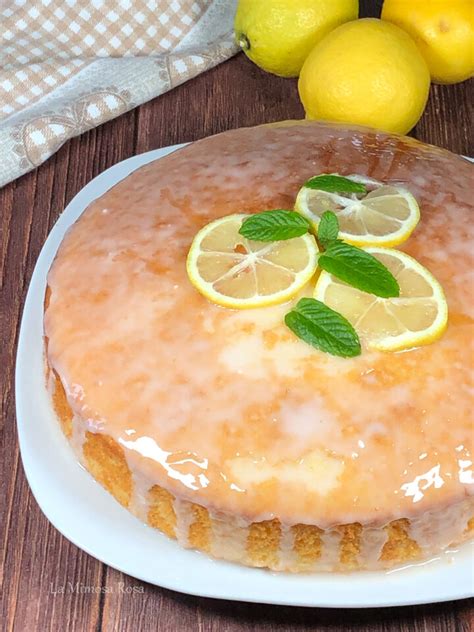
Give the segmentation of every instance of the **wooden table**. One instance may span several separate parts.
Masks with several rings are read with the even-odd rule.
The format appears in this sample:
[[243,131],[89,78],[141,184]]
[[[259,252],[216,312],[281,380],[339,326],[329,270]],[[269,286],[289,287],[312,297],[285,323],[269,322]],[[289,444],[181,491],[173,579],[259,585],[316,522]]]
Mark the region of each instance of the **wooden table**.
[[[42,514],[31,494],[22,469],[17,443],[13,388],[14,360],[22,307],[31,274],[45,238],[64,207],[83,186],[106,168],[128,157],[154,148],[197,139],[231,128],[288,118],[300,118],[304,115],[297,96],[295,81],[280,79],[263,73],[240,55],[165,95],[67,143],[49,160],[37,169],[0,190],[2,307],[1,314],[2,475],[1,480],[2,524],[2,615],[7,630],[88,632],[93,630],[122,631],[196,632],[357,630],[467,632],[474,626],[473,602],[466,601],[406,608],[352,611],[277,607],[195,598],[144,584],[104,565],[78,549],[59,534]],[[426,112],[412,134],[419,139],[446,147],[455,152],[474,155],[469,123],[472,84],[465,83],[455,86],[434,86]],[[377,2],[365,2],[365,14],[376,15]]]

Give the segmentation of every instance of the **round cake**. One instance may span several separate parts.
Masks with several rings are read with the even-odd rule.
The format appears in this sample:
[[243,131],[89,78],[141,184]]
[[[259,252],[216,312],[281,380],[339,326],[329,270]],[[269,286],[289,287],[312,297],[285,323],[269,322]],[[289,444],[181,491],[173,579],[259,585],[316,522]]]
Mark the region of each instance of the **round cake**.
[[[192,144],[137,170],[90,205],[65,236],[49,273],[44,322],[48,383],[60,423],[83,466],[129,511],[184,545],[227,560],[284,571],[376,569],[428,558],[471,537],[474,530],[474,475],[472,466],[473,250],[472,164],[449,152],[408,139],[359,128],[345,128],[314,122],[291,121],[227,132]],[[360,174],[387,183],[402,184],[414,194],[421,207],[421,221],[411,238],[399,247],[429,269],[443,286],[449,309],[448,331],[434,343],[400,353],[367,351],[355,358],[339,358],[318,351],[292,335],[282,320],[292,303],[250,310],[225,309],[208,301],[193,288],[186,274],[186,257],[195,234],[207,223],[224,215],[292,207],[299,187],[317,173]]]

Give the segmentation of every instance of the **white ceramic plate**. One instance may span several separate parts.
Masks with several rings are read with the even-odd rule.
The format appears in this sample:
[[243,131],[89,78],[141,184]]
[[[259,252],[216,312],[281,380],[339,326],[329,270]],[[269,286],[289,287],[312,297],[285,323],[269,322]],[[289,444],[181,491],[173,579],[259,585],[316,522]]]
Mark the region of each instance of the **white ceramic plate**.
[[34,271],[26,300],[19,340],[16,373],[16,399],[19,439],[24,468],[33,493],[44,514],[61,533],[76,545],[99,560],[136,578],[177,591],[214,598],[289,605],[329,607],[367,607],[403,605],[451,600],[469,597],[474,594],[473,549],[469,544],[428,563],[390,572],[343,574],[315,574],[301,575],[281,574],[213,560],[200,553],[184,549],[157,531],[143,524],[124,509],[78,464],[55,418],[44,383],[43,368],[42,315],[47,272],[65,232],[91,202],[138,167],[173,151],[181,146],[174,146],[153,151],[125,160],[102,173],[77,194],[56,223],[43,248]]

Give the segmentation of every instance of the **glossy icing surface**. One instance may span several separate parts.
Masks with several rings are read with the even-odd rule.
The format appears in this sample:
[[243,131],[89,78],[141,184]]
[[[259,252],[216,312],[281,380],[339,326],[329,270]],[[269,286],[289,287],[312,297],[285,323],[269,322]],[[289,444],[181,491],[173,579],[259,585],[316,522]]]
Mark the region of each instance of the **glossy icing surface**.
[[[61,377],[72,410],[92,431],[109,433],[124,449],[130,468],[146,480],[162,485],[178,497],[255,521],[275,516],[289,524],[301,522],[325,527],[357,521],[379,525],[398,517],[411,517],[460,500],[474,491],[474,475],[472,467],[473,245],[472,202],[473,166],[451,154],[411,141],[367,131],[300,122],[233,131],[202,141],[138,170],[91,205],[65,238],[48,277],[51,295],[45,318],[49,363]],[[185,258],[195,233],[208,221],[232,213],[291,207],[299,187],[311,175],[330,171],[363,174],[387,182],[403,182],[420,202],[422,219],[412,238],[401,247],[427,267],[445,287],[450,313],[448,329],[440,342],[399,354],[365,353],[356,359],[341,359],[322,354],[294,338],[282,321],[291,304],[240,312],[213,306],[195,291],[186,277]]]

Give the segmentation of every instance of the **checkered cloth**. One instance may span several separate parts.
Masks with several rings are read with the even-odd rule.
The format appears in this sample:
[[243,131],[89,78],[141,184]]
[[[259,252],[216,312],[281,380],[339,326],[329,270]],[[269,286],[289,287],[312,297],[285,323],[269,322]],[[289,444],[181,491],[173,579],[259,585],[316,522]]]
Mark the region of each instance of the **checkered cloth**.
[[66,140],[106,121],[164,92],[226,59],[236,52],[232,29],[236,0],[83,0],[0,0],[0,186],[31,170],[52,155]]

